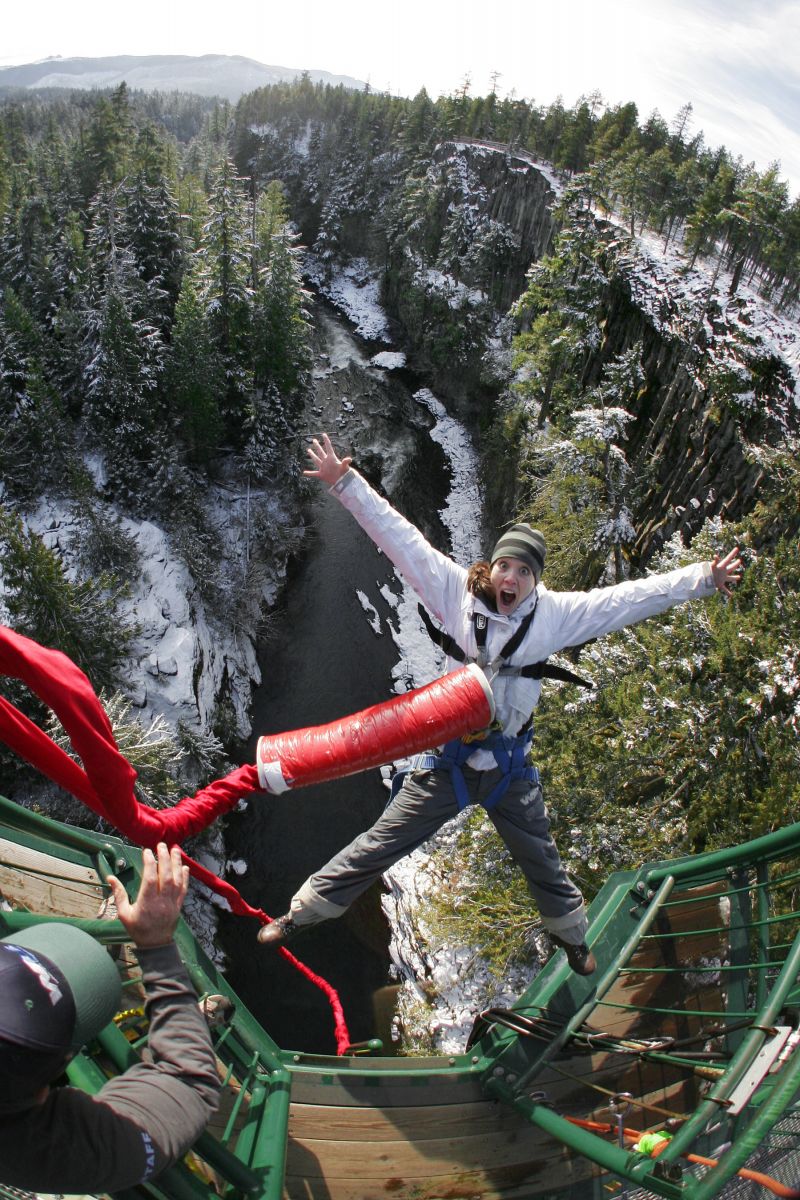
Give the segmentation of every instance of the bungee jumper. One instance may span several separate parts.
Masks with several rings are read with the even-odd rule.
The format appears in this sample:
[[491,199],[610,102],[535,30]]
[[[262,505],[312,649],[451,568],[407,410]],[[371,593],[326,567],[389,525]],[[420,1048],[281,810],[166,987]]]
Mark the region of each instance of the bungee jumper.
[[446,672],[468,661],[483,669],[495,700],[495,719],[476,733],[445,739],[414,760],[380,818],[301,885],[285,914],[258,930],[261,944],[283,947],[305,928],[342,915],[362,892],[392,865],[416,849],[464,807],[481,803],[524,876],[551,942],[565,950],[571,969],[586,976],[596,970],[596,958],[585,942],[588,926],[582,894],[566,873],[550,831],[539,775],[529,758],[533,730],[531,717],[540,697],[542,679],[555,671],[545,664],[549,656],[719,590],[727,595],[742,576],[738,548],[712,561],[585,592],[554,592],[542,583],[547,548],[541,532],[522,522],[502,533],[489,558],[466,569],[436,549],[353,468],[351,456],[339,458],[327,434],[320,435],[307,450],[312,465],[303,473],[321,481],[390,560],[442,628],[433,634],[447,655]]

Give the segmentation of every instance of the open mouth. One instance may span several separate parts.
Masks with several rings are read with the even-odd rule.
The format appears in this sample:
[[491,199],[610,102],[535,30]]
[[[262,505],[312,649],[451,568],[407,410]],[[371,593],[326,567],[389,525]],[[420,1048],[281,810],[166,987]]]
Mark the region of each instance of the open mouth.
[[503,605],[507,607],[513,604],[516,600],[516,593],[506,590],[500,590],[500,600]]

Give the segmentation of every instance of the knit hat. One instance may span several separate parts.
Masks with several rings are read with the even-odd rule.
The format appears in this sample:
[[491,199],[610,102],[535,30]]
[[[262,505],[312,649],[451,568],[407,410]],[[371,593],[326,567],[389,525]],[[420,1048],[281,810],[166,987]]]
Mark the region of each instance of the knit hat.
[[512,526],[502,534],[491,553],[491,563],[502,557],[516,558],[526,563],[533,571],[537,581],[541,578],[545,563],[546,551],[545,541],[542,532],[526,523],[520,523]]
[[44,922],[0,939],[0,1093],[9,1098],[32,1096],[59,1074],[71,1056],[111,1020],[120,1005],[121,985],[117,969],[106,949],[87,933],[67,923]]

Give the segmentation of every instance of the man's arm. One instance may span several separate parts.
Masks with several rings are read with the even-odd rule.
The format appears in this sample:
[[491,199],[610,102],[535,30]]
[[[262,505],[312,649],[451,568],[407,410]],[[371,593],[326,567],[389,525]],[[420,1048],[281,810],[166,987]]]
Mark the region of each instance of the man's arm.
[[72,1087],[53,1089],[44,1105],[14,1117],[9,1146],[0,1133],[0,1179],[30,1190],[64,1193],[112,1193],[130,1188],[153,1177],[183,1156],[200,1135],[217,1105],[219,1086],[216,1062],[204,1018],[174,943],[140,951],[150,1026],[148,1042],[153,1061],[139,1064],[109,1081],[94,1097]]
[[[135,944],[143,974],[146,1013],[150,1022],[148,1040],[151,1061],[137,1065],[107,1083],[93,1100],[121,1117],[133,1122],[149,1140],[147,1179],[181,1156],[201,1133],[218,1102],[220,1087],[214,1050],[189,977],[172,940],[189,882],[188,868],[183,865],[179,848],[159,843],[156,858],[150,850],[144,850],[142,882],[136,900],[131,904],[121,883],[112,875],[108,879],[119,917]],[[111,1191],[126,1185],[117,1184]]]
[[188,871],[182,864],[179,849],[158,845],[156,858],[150,850],[144,850],[142,883],[136,901],[131,904],[120,882],[111,876],[109,881],[121,921],[136,944],[143,975],[146,1009],[150,1022],[148,1041],[151,1061],[140,1063],[106,1083],[95,1097],[71,1087],[53,1089],[44,1103],[11,1115],[0,1126],[0,1180],[30,1190],[65,1193],[114,1192],[127,1189],[158,1174],[190,1149],[216,1108],[220,1088],[214,1051],[188,975],[172,938],[188,885]]
[[118,1123],[122,1142],[129,1142],[133,1125],[141,1145],[144,1173],[131,1178],[130,1164],[116,1158],[120,1176],[102,1187],[104,1191],[117,1191],[156,1174],[181,1157],[196,1140],[217,1107],[220,1087],[216,1061],[207,1026],[188,976],[173,942],[166,946],[142,950],[139,956],[146,996],[146,1012],[150,1021],[148,1040],[151,1061],[139,1063],[121,1075],[110,1080],[92,1100],[92,1104],[105,1110],[103,1118],[112,1113]]

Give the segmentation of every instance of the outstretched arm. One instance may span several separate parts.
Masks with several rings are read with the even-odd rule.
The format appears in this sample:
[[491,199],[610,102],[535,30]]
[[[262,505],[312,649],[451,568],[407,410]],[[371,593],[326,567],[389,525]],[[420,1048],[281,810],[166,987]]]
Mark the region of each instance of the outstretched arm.
[[428,543],[421,533],[370,486],[356,470],[350,471],[352,460],[350,456],[338,456],[326,432],[313,439],[306,451],[313,466],[304,471],[304,475],[319,479],[354,517],[378,548],[383,551],[426,606],[441,620],[447,620],[446,615],[453,607],[458,613],[466,581],[466,571]]
[[542,592],[537,622],[542,654],[554,652],[566,646],[581,644],[664,612],[677,604],[710,596],[715,588],[727,596],[731,596],[731,587],[741,580],[742,568],[738,547],[723,556],[717,555],[712,560],[637,579],[628,580],[612,586],[595,588],[587,592]]

